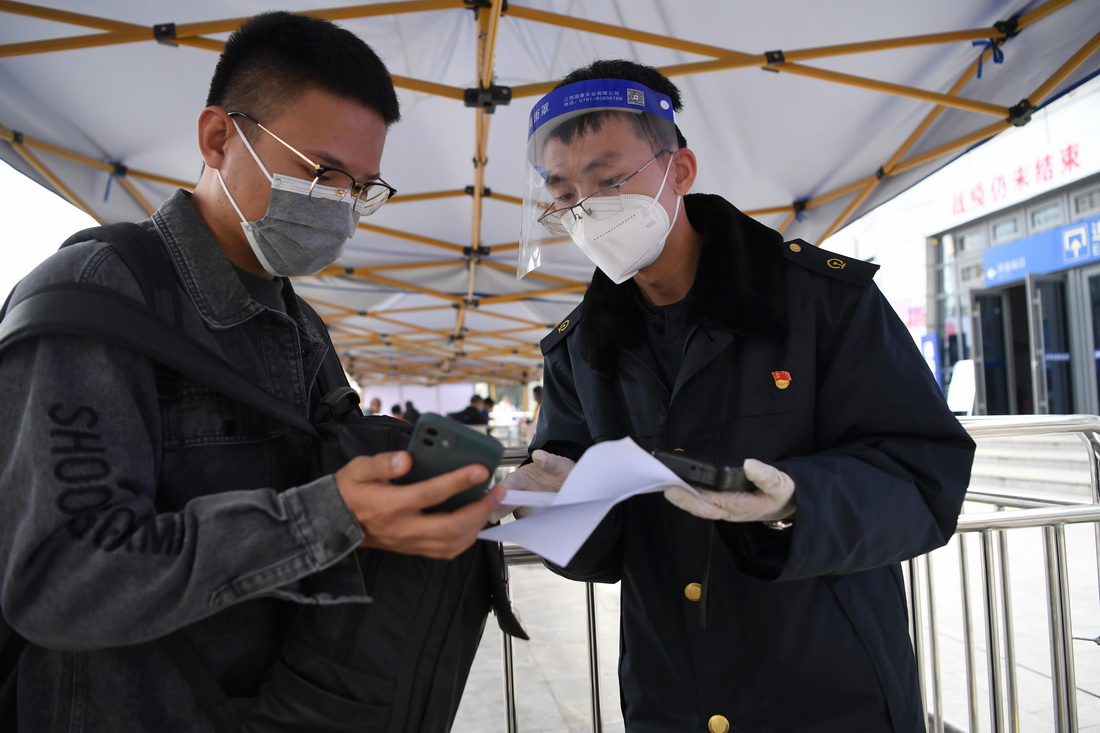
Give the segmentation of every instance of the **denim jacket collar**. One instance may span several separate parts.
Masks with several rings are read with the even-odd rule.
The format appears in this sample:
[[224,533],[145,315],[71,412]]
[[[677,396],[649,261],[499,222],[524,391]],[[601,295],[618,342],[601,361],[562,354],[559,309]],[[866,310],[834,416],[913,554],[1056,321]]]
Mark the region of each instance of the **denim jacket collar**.
[[240,281],[233,267],[192,202],[190,192],[178,189],[151,217],[158,232],[167,246],[180,277],[181,284],[205,321],[214,329],[224,329],[238,325],[262,312],[263,306],[251,298]]

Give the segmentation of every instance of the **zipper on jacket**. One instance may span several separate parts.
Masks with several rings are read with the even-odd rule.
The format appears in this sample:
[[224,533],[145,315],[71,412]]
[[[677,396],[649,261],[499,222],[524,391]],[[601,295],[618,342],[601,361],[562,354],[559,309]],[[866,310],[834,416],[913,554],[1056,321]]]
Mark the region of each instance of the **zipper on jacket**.
[[632,353],[623,349],[619,349],[625,354],[640,364],[656,381],[662,388],[669,399],[671,399],[671,393],[664,381],[644,360]]
[[682,367],[683,362],[686,357],[686,352],[690,341],[695,332],[699,329],[699,324],[695,324],[689,331],[684,341],[681,353],[681,358],[680,367]]

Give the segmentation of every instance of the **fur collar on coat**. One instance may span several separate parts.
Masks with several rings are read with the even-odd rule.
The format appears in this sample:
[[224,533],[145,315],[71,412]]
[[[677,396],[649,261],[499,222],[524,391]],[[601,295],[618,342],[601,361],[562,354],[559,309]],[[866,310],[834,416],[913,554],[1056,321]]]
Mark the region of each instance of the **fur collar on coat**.
[[[703,246],[694,283],[687,297],[686,321],[725,327],[738,336],[754,340],[769,340],[786,329],[784,261],[780,247],[783,236],[742,213],[718,195],[690,194],[684,198],[684,210],[691,225],[703,235]],[[638,304],[639,290],[633,279],[617,286],[597,268],[584,298],[583,318],[580,324],[581,353],[589,367],[599,374],[608,375],[612,372],[617,349],[637,347],[644,341],[644,315]]]

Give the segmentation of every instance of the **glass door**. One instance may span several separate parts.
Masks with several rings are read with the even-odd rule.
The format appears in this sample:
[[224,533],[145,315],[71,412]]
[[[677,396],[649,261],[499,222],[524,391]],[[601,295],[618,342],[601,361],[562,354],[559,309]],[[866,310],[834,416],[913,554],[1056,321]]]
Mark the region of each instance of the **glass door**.
[[976,389],[975,415],[1015,414],[1015,394],[1011,386],[1013,382],[1013,362],[1010,356],[1010,343],[1011,321],[1006,295],[1000,291],[973,290],[971,312],[973,320],[975,385]]
[[1086,285],[1085,292],[1085,315],[1088,326],[1088,337],[1086,342],[1089,346],[1088,351],[1081,355],[1090,357],[1087,361],[1092,365],[1088,371],[1088,379],[1092,384],[1083,386],[1083,390],[1087,393],[1091,390],[1092,395],[1091,406],[1086,406],[1086,411],[1100,414],[1100,269],[1091,269],[1084,272]]
[[1032,389],[1035,400],[1035,414],[1070,414],[1074,412],[1073,383],[1065,276],[1041,276],[1029,275],[1026,283],[1032,380]]

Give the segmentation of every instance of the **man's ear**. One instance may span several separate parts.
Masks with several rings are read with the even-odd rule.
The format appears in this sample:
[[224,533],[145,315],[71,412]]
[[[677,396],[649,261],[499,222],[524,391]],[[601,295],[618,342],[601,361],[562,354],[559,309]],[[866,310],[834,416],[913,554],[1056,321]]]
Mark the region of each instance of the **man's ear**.
[[676,194],[682,196],[689,192],[697,175],[697,160],[693,151],[688,148],[679,148],[673,158],[672,170],[670,176],[673,189]]
[[198,120],[198,143],[200,152],[207,167],[220,169],[225,158],[225,145],[230,136],[236,132],[228,115],[223,108],[216,106],[210,106],[201,111]]

